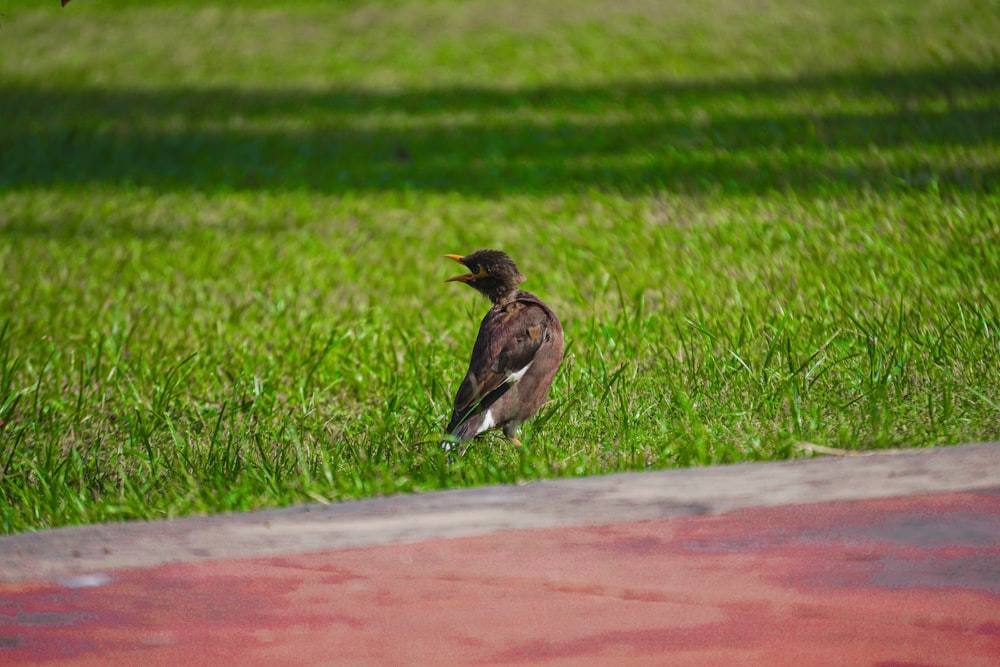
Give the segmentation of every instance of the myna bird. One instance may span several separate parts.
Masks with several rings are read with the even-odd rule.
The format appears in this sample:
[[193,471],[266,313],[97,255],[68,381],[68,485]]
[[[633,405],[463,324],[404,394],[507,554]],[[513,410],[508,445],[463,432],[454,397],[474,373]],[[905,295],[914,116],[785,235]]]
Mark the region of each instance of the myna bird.
[[517,429],[520,424],[535,415],[546,400],[549,388],[565,353],[562,326],[553,311],[536,296],[517,288],[525,279],[509,256],[498,250],[480,250],[465,256],[445,255],[466,266],[469,272],[446,280],[466,283],[491,300],[492,306],[481,323],[467,372],[455,396],[453,413],[447,431],[458,442],[467,441],[490,429],[498,428],[518,446]]

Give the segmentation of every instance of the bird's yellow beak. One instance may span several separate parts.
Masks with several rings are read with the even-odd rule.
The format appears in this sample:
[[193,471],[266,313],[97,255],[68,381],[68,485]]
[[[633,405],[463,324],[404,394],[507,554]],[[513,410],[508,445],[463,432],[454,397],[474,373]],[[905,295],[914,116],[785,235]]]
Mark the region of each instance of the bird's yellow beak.
[[[444,282],[451,282],[456,281],[466,283],[470,283],[478,279],[489,276],[488,272],[481,266],[476,274],[468,273],[449,278]],[[463,256],[454,254],[446,254],[444,256],[457,262],[463,263]]]

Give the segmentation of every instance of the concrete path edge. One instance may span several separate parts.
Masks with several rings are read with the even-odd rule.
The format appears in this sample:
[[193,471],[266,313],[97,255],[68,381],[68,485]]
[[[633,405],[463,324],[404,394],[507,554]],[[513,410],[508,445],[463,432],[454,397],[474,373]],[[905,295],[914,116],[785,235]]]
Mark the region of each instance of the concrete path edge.
[[921,494],[1000,488],[1000,441],[931,448],[883,451],[856,455],[753,464],[740,464],[540,481],[524,485],[494,486],[328,504],[305,504],[281,509],[144,522],[111,523],[72,527],[0,537],[0,583],[66,577],[89,572],[229,558],[252,558],[487,534],[503,530],[595,525],[723,513],[753,507],[883,498]]

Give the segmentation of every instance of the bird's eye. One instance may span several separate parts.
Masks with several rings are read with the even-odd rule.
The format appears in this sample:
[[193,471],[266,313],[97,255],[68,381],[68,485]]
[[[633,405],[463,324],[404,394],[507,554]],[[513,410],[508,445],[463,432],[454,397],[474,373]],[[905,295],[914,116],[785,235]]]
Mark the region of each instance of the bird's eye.
[[478,274],[480,271],[479,266],[475,264],[473,264],[468,266],[470,272],[474,275]]

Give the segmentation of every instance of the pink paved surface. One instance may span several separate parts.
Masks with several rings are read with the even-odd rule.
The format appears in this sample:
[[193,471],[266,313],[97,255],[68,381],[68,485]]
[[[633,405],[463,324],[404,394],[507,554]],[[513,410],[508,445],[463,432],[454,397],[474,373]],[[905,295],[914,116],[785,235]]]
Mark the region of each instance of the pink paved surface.
[[442,665],[450,664],[831,665],[897,666],[1000,665],[1000,489],[883,499],[744,509],[725,514],[604,525],[504,531],[480,536],[242,560],[218,560],[80,575],[59,580],[0,583],[0,663],[99,665],[331,664]]

